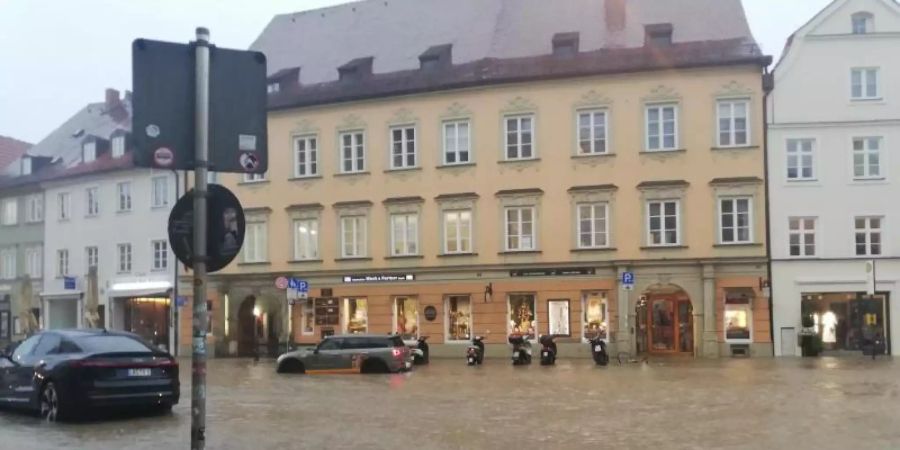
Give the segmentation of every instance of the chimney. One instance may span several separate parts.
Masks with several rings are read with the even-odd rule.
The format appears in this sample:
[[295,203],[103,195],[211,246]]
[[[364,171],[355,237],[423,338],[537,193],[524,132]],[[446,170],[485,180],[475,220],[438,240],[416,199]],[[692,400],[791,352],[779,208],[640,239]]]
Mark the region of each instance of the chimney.
[[627,17],[627,13],[626,0],[605,0],[605,6],[606,26],[608,31],[615,32],[619,32],[624,31]]
[[442,45],[437,45],[429,48],[419,56],[420,64],[420,69],[427,70],[448,67],[452,65],[452,44],[446,44]]
[[579,46],[580,36],[578,32],[569,32],[565,33],[557,33],[552,37],[553,56],[575,56],[579,51]]
[[105,92],[105,107],[107,111],[111,110],[120,105],[120,94],[118,90],[110,88],[107,88]]
[[364,57],[352,60],[346,64],[338,68],[339,76],[339,80],[344,81],[356,81],[367,78],[373,74],[373,65],[374,57]]
[[672,44],[673,40],[673,25],[670,23],[661,23],[659,24],[651,24],[645,25],[645,46],[665,47]]

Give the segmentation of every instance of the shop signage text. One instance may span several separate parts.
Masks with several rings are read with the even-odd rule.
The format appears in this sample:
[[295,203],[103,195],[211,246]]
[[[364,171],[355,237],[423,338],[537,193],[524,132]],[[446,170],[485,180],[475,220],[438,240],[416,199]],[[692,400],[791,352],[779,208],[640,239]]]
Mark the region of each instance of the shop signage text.
[[543,269],[545,268],[532,269],[514,270],[510,271],[510,277],[533,277],[556,276],[589,275],[596,275],[596,268],[589,268],[583,267],[581,268],[567,268]]
[[351,275],[343,276],[343,283],[358,283],[381,282],[392,282],[415,281],[415,274],[371,274],[369,275]]

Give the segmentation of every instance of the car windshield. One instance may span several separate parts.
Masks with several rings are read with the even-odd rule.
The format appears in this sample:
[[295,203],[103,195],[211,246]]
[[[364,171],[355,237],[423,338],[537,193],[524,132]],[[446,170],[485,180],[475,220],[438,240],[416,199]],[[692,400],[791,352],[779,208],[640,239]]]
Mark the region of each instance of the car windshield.
[[78,342],[87,352],[98,353],[111,353],[115,352],[140,353],[154,353],[154,350],[136,339],[130,337],[118,335],[98,335],[81,338]]

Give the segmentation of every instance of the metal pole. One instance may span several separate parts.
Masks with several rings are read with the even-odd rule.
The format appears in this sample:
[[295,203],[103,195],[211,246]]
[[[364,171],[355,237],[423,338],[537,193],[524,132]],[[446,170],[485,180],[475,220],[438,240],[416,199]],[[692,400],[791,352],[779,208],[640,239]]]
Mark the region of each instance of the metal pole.
[[207,275],[206,271],[207,223],[207,183],[209,112],[209,30],[198,26],[196,33],[195,62],[196,66],[195,81],[195,178],[193,219],[194,223],[193,264],[194,276],[193,315],[191,425],[191,450],[202,450],[205,446],[206,397],[206,380],[207,358],[206,340],[208,315],[206,289]]

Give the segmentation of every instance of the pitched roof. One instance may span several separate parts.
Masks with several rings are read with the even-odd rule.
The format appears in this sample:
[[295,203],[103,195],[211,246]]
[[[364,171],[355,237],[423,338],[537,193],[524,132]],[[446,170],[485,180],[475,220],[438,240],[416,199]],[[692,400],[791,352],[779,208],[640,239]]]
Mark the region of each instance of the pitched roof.
[[32,144],[9,137],[0,135],[0,173],[11,164],[25,154],[26,150],[32,146]]
[[14,177],[0,177],[0,189],[6,189],[51,181],[64,180],[78,177],[134,168],[133,157],[133,152],[127,150],[122,157],[114,158],[108,153],[102,155],[92,162],[74,165],[69,167],[58,164],[53,165],[30,175]]
[[67,167],[79,163],[81,158],[81,144],[86,137],[92,135],[107,139],[118,129],[131,131],[131,99],[126,95],[115,108],[109,109],[104,102],[88,104],[29,150],[30,155],[52,157],[61,161],[63,166]]
[[670,23],[674,26],[673,42],[680,43],[739,39],[747,44],[755,44],[740,0],[389,0],[366,0],[323,9],[278,15],[274,17],[250,48],[266,53],[269,73],[273,74],[287,68],[301,67],[301,84],[313,84],[337,80],[337,68],[356,58],[374,57],[374,73],[388,73],[418,68],[420,54],[435,45],[452,44],[454,64],[464,64],[489,58],[506,59],[551,54],[553,35],[563,32],[579,32],[581,52],[615,48],[636,48],[644,45],[644,25]]

